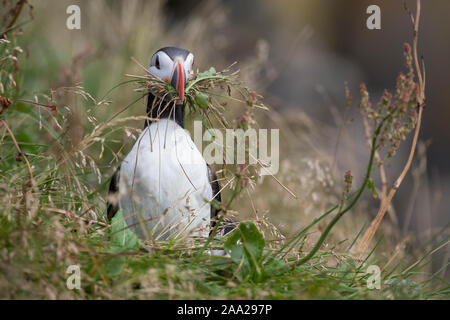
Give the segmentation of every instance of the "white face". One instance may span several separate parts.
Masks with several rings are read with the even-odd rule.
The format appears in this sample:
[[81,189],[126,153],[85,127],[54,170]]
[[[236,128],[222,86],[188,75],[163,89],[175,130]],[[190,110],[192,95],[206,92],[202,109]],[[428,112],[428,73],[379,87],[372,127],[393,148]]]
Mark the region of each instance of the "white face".
[[148,71],[152,74],[158,77],[163,80],[170,82],[172,77],[173,72],[175,68],[175,61],[181,61],[183,65],[184,71],[187,78],[193,74],[192,68],[194,61],[194,57],[192,53],[189,53],[184,61],[182,57],[174,57],[174,62],[164,51],[157,51],[152,57]]

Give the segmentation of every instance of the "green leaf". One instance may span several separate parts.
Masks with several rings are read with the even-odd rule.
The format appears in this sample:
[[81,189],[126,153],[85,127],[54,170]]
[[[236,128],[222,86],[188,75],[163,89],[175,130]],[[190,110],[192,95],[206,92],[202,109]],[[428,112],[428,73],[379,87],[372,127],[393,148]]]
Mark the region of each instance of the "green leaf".
[[209,79],[209,80],[214,79],[219,79],[224,78],[224,76],[217,73],[214,67],[212,67],[208,70],[197,74],[195,78],[187,83],[185,89],[185,94],[187,95],[196,83],[200,82],[201,81]]
[[214,67],[211,67],[209,70],[202,72],[197,75],[197,78],[205,78],[213,76],[216,74],[216,71]]
[[202,93],[198,93],[195,98],[195,102],[199,107],[203,109],[207,109],[208,107],[208,100],[209,96],[206,94]]
[[[110,252],[115,253],[121,253],[121,252],[137,250],[141,247],[142,243],[140,239],[136,235],[133,231],[131,231],[128,225],[123,217],[123,212],[121,208],[113,218],[111,222],[111,226],[110,231],[111,241]],[[127,262],[127,258],[124,256],[115,256],[108,261],[105,267],[106,271],[108,275],[113,276],[120,274]]]
[[263,267],[262,263],[263,257],[263,251],[265,244],[263,237],[253,222],[248,221],[246,222],[241,222],[239,226],[227,240],[224,245],[225,251],[229,254],[231,258],[238,266],[239,270],[237,276],[239,280],[245,280],[250,279],[254,281],[257,281],[261,279],[263,274]]
[[111,222],[110,234],[111,232],[111,248],[113,252],[120,252],[139,249],[141,245],[141,241],[133,231],[131,231],[123,216],[122,208],[115,215]]

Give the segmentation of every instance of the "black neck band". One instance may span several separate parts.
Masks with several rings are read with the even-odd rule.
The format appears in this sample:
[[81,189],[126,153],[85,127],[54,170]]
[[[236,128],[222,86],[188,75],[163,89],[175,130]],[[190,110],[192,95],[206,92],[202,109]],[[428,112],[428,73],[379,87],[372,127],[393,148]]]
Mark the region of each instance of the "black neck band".
[[[176,104],[174,107],[173,103],[169,104],[165,101],[161,101],[161,99],[157,97],[153,94],[149,92],[147,103],[147,116],[153,119],[170,119],[175,121],[179,125],[184,129],[184,104]],[[148,124],[151,124],[154,120],[147,119],[145,121],[144,130]]]

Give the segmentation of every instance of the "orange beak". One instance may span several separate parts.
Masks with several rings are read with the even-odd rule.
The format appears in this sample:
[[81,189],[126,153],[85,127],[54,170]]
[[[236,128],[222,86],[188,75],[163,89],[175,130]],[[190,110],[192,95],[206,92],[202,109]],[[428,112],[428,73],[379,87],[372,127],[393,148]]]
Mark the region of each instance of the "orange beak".
[[178,98],[177,103],[181,105],[184,101],[185,95],[184,96],[185,84],[185,78],[183,65],[182,61],[176,61],[173,72],[172,76],[171,81],[172,86],[175,88],[178,94]]

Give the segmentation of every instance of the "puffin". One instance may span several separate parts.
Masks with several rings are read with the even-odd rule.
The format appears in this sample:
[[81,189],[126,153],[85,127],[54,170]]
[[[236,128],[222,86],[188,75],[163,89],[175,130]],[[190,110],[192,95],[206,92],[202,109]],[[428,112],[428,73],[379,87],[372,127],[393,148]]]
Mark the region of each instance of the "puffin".
[[[217,219],[220,208],[221,199],[220,186],[215,172],[207,163],[184,127],[185,101],[185,89],[187,78],[193,73],[194,55],[186,49],[175,47],[165,47],[156,51],[152,56],[148,70],[150,74],[170,83],[176,90],[177,94],[175,98],[166,95],[161,97],[153,92],[148,92],[147,107],[147,117],[143,129],[134,145],[115,172],[110,183],[108,195],[107,217],[110,221],[120,209],[128,227],[140,237],[149,240],[165,240],[189,237],[208,237]],[[233,227],[227,226],[222,229],[222,235],[230,232]]]

